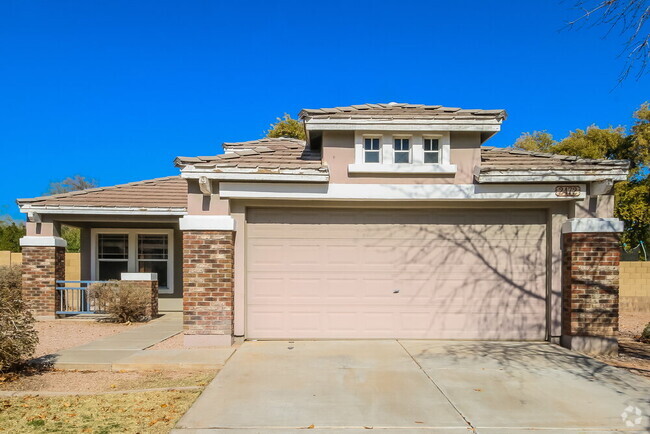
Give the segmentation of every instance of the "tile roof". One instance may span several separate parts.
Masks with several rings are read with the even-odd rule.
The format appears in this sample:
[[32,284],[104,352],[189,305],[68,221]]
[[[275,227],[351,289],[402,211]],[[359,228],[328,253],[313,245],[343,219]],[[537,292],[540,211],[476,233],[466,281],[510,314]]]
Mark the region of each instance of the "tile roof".
[[480,172],[501,171],[569,171],[596,172],[600,173],[609,172],[623,173],[627,171],[630,163],[626,160],[588,159],[572,156],[527,151],[511,148],[481,147],[481,159]]
[[315,118],[346,119],[352,118],[359,119],[419,119],[452,120],[504,120],[507,116],[506,111],[501,109],[493,110],[452,108],[438,105],[408,104],[402,103],[390,103],[386,104],[365,104],[342,107],[311,109],[303,109],[298,116],[303,119]]
[[190,166],[196,169],[211,169],[215,172],[240,172],[244,171],[248,173],[294,173],[303,171],[328,173],[327,167],[323,165],[320,153],[306,149],[306,141],[289,138],[265,138],[257,140],[222,144],[226,153],[213,156],[183,157],[177,157],[175,161],[176,165],[182,168]]
[[118,208],[124,207],[133,208],[159,208],[180,210],[185,210],[187,206],[187,181],[179,176],[172,176],[106,187],[95,188],[54,195],[25,199],[17,199],[18,205],[43,206],[51,207],[56,206],[93,207]]

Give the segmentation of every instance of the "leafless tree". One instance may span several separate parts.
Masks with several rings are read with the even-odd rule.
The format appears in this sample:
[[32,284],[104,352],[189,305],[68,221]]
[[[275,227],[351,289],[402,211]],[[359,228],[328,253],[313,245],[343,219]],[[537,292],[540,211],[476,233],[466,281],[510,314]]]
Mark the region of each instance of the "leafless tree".
[[617,32],[625,38],[624,46],[621,52],[620,56],[625,58],[625,65],[619,77],[619,83],[626,79],[633,71],[637,71],[635,75],[637,80],[647,73],[648,60],[650,55],[650,30],[647,25],[650,17],[650,1],[646,0],[576,0],[575,7],[581,11],[581,15],[566,24],[570,29],[582,25],[603,26],[608,28],[607,33]]

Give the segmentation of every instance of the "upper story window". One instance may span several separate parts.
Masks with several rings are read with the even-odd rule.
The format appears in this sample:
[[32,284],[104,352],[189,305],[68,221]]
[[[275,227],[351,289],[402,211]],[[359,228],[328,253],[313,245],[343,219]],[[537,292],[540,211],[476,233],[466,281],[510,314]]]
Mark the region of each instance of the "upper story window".
[[424,153],[424,164],[435,164],[440,163],[440,152],[439,139],[435,138],[425,138],[423,143]]
[[381,152],[380,145],[380,138],[370,138],[366,137],[368,138],[364,138],[364,163],[380,163],[380,156]]
[[410,139],[406,138],[394,138],[394,163],[410,163],[411,148],[410,145]]

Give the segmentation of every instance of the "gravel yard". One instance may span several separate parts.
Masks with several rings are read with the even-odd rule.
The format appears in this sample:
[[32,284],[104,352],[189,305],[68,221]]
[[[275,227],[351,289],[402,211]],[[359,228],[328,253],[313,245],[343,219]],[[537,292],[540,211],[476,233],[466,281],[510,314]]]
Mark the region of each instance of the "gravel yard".
[[650,344],[639,342],[636,339],[641,333],[646,324],[650,323],[650,313],[634,312],[630,312],[620,311],[619,326],[620,331],[619,338],[619,355],[616,357],[596,357],[600,360],[613,366],[624,368],[635,374],[645,376],[650,378]]
[[101,322],[90,320],[66,319],[60,319],[49,321],[37,321],[35,325],[39,338],[39,343],[33,358],[55,353],[59,351],[88,343],[101,338],[122,332],[142,325],[146,323],[121,324],[108,322]]

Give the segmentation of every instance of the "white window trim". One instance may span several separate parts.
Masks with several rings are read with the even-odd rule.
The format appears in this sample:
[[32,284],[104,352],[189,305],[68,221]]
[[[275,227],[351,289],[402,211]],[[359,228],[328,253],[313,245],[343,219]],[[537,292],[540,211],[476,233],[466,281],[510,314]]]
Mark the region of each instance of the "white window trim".
[[[392,158],[393,164],[398,165],[409,165],[414,163],[414,156],[413,143],[414,141],[412,135],[393,135],[391,139],[391,148]],[[408,163],[395,163],[395,152],[406,152],[404,151],[397,151],[395,148],[395,140],[402,140],[406,138],[409,142],[408,157]]]
[[127,234],[129,246],[127,272],[132,273],[137,272],[136,266],[137,264],[137,250],[138,246],[137,239],[138,234],[164,234],[168,236],[168,263],[167,276],[168,288],[163,289],[159,288],[159,294],[172,294],[174,291],[174,243],[173,245],[174,238],[173,229],[149,229],[127,228],[123,229],[115,228],[93,228],[91,231],[91,280],[97,280],[98,260],[98,234]]
[[[363,162],[363,164],[374,165],[383,164],[385,155],[384,156],[385,152],[383,152],[383,135],[379,134],[365,134],[361,136],[359,142],[360,142],[359,146],[355,146],[355,160]],[[379,154],[379,163],[365,163],[365,139],[379,139],[379,148],[377,151]]]
[[[450,132],[411,134],[394,133],[390,134],[355,132],[355,162],[348,165],[348,174],[385,174],[392,173],[434,175],[441,175],[456,174],[457,166],[450,163]],[[380,138],[380,142],[382,151],[380,163],[364,163],[364,144],[365,138]],[[394,163],[394,138],[410,138],[410,163]],[[439,163],[424,163],[424,138],[439,139]]]

